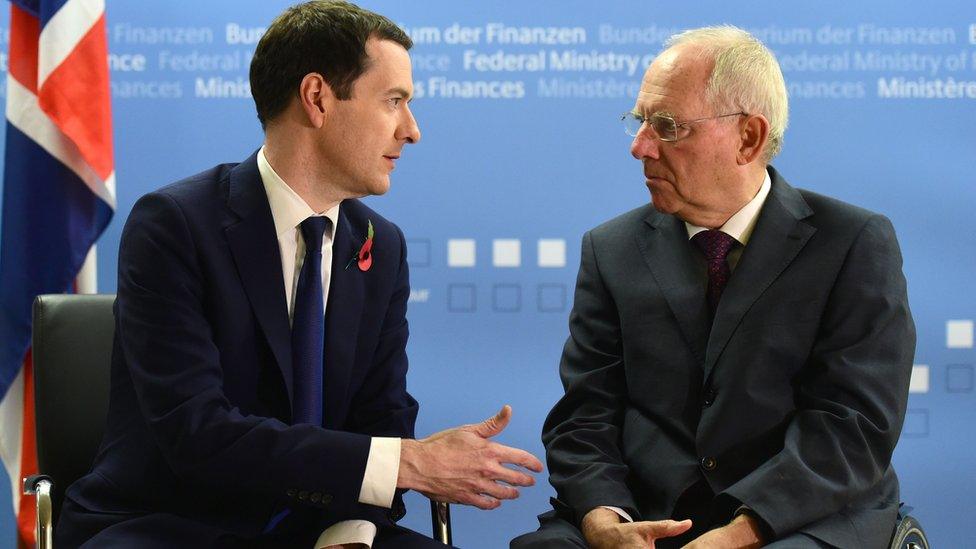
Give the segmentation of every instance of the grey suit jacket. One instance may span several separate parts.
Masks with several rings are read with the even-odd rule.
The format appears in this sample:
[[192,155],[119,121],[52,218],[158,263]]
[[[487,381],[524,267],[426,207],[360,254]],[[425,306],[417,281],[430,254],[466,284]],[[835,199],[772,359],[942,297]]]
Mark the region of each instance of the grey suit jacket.
[[889,463],[904,419],[915,341],[899,248],[891,224],[885,217],[790,185],[771,167],[772,189],[710,326],[704,290],[703,264],[681,220],[644,206],[603,224],[584,235],[575,300],[560,368],[565,394],[547,417],[543,435],[557,507],[577,522],[597,505],[618,506],[645,520],[668,518],[682,492],[703,477],[729,514],[741,504],[749,506],[778,538],[799,530],[841,547],[875,547],[888,543],[898,508],[898,481]]

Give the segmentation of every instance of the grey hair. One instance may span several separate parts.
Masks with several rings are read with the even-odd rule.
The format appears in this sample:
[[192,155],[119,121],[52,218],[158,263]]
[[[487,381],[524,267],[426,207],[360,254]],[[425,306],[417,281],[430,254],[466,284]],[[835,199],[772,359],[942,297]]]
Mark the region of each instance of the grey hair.
[[705,92],[705,99],[713,108],[721,110],[739,110],[751,114],[762,114],[769,122],[769,138],[764,153],[764,159],[767,163],[780,152],[788,122],[788,101],[786,85],[779,65],[773,53],[762,42],[746,31],[732,25],[724,25],[691,29],[671,36],[665,43],[666,48],[681,45],[688,45],[700,48],[700,54],[715,61]]

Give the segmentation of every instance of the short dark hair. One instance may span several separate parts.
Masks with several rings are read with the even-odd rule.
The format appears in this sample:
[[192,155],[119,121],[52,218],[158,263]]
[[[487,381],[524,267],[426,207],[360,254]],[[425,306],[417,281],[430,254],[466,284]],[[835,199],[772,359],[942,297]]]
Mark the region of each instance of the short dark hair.
[[268,122],[283,112],[294,97],[303,78],[310,73],[320,73],[339,100],[350,99],[354,82],[368,67],[369,60],[366,51],[366,42],[371,37],[394,41],[409,50],[413,44],[409,36],[388,18],[343,1],[327,0],[314,0],[288,8],[273,21],[257,45],[250,67],[250,83],[259,121],[264,129]]

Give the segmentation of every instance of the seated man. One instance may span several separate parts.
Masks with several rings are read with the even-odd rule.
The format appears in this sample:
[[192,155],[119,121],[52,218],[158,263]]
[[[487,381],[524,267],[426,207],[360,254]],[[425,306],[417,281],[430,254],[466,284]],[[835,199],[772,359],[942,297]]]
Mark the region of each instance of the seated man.
[[343,2],[314,1],[288,9],[272,23],[256,49],[251,66],[251,90],[266,137],[262,148],[241,164],[223,164],[143,197],[134,207],[122,235],[109,415],[104,440],[91,472],[69,488],[57,530],[58,544],[65,547],[321,547],[325,546],[444,547],[395,523],[404,513],[400,491],[413,488],[436,499],[492,508],[533,482],[529,475],[502,465],[511,462],[539,472],[543,466],[530,454],[487,441],[509,422],[508,407],[486,423],[452,429],[422,440],[412,440],[418,403],[406,392],[408,276],[404,238],[398,227],[355,199],[384,193],[404,145],[417,142],[421,134],[408,104],[413,90],[408,37],[388,19]]
[[549,414],[543,432],[552,484],[557,492],[552,511],[540,516],[540,530],[516,539],[512,547],[758,547],[885,547],[892,533],[899,503],[898,480],[889,462],[904,420],[915,339],[898,244],[886,217],[791,185],[768,164],[781,148],[788,114],[785,82],[773,54],[751,35],[732,26],[692,30],[674,36],[646,72],[633,111],[624,116],[634,158],[640,160],[652,201],[585,234],[570,331],[559,369],[566,393]]

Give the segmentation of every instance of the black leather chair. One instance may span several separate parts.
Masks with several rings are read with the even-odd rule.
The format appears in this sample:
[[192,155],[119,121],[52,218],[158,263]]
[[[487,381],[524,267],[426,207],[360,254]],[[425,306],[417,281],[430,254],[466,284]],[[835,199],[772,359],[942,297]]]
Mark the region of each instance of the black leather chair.
[[[37,522],[36,531],[39,549],[51,547],[53,530],[63,501],[65,488],[89,471],[102,437],[108,409],[110,362],[114,332],[113,295],[42,295],[35,300],[33,308],[33,351],[37,456],[40,474],[24,479],[24,493],[37,496]],[[449,505],[431,501],[431,514],[434,537],[445,544],[451,544]]]

